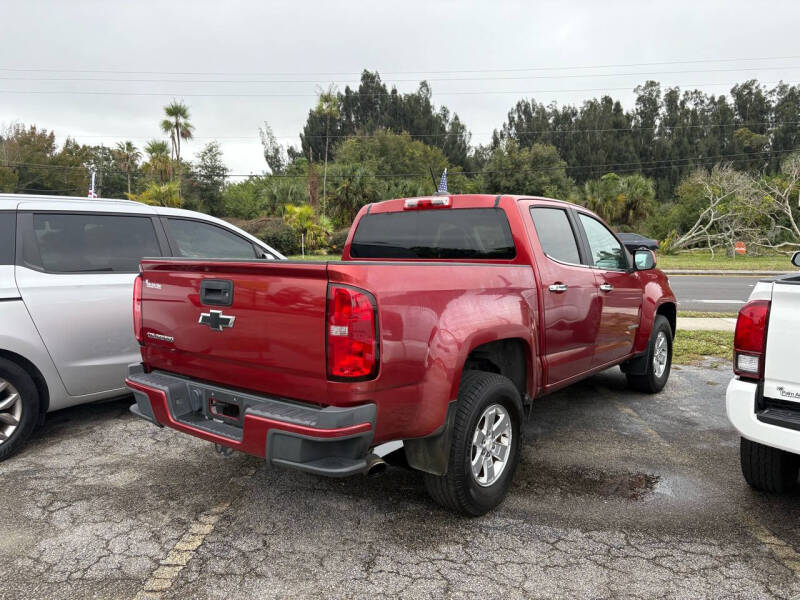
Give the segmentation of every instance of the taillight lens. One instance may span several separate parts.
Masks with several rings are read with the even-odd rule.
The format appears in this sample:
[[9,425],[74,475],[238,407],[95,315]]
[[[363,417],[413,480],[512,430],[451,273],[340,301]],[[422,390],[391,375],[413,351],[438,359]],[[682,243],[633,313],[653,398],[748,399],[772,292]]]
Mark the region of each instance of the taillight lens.
[[739,311],[734,338],[734,372],[741,377],[751,379],[759,380],[763,378],[764,362],[764,355],[770,306],[770,300],[755,300],[748,303]]
[[142,277],[141,274],[135,278],[133,289],[133,328],[135,337],[139,343],[143,342],[142,306]]
[[328,376],[335,379],[371,379],[378,373],[378,349],[375,300],[373,296],[366,291],[346,286],[331,284],[328,289],[327,333]]

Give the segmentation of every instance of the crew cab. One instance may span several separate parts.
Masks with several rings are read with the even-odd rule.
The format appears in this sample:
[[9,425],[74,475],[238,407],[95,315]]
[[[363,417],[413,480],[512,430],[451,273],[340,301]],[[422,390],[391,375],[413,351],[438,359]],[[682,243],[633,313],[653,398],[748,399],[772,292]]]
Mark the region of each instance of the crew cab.
[[[734,377],[729,384],[726,395],[726,409],[729,420],[741,435],[740,450],[741,467],[745,480],[755,489],[775,493],[787,492],[796,486],[800,469],[800,373],[797,367],[797,341],[800,334],[800,275],[789,275],[773,281],[762,281],[755,285],[747,304],[739,311],[734,340]],[[800,253],[796,253],[791,261],[800,268]]]
[[466,515],[482,515],[503,500],[520,453],[521,424],[534,399],[615,365],[621,365],[632,387],[650,393],[661,391],[669,376],[677,302],[651,251],[642,249],[631,256],[605,223],[585,208],[554,199],[505,195],[444,195],[390,200],[362,207],[353,223],[340,261],[259,263],[253,261],[144,259],[134,292],[135,333],[141,344],[142,364],[132,365],[127,382],[137,400],[131,411],[146,419],[221,445],[265,458],[268,464],[334,477],[381,471],[383,452],[402,444],[409,466],[422,471],[429,494],[443,506]]

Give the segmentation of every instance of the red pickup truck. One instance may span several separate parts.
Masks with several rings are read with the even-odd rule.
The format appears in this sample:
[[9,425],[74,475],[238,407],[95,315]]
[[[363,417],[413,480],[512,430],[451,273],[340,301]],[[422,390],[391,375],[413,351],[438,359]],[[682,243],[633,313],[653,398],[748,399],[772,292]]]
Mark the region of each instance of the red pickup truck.
[[521,424],[534,399],[618,364],[634,388],[651,393],[660,391],[669,377],[677,302],[651,251],[639,249],[632,257],[608,227],[587,209],[563,201],[506,195],[436,195],[429,197],[391,200],[363,207],[352,226],[341,261],[322,262],[170,259],[143,259],[134,291],[134,326],[144,362],[131,367],[127,383],[136,397],[132,412],[148,420],[224,446],[265,458],[268,463],[334,477],[383,471],[382,450],[403,445],[408,465],[423,472],[427,491],[443,506],[466,515],[482,515],[503,500],[520,454]]

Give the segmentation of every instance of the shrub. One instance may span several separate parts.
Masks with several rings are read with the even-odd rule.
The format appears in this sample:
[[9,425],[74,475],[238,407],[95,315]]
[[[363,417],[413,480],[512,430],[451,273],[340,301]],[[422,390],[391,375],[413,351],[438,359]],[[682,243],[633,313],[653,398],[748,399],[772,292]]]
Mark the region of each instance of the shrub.
[[341,254],[343,250],[347,238],[349,233],[350,228],[343,228],[335,231],[331,234],[328,247],[331,254]]
[[283,219],[276,217],[266,217],[257,219],[243,223],[239,225],[242,229],[255,236],[285,255],[294,255],[300,253],[300,245],[299,238],[293,229],[284,222]]

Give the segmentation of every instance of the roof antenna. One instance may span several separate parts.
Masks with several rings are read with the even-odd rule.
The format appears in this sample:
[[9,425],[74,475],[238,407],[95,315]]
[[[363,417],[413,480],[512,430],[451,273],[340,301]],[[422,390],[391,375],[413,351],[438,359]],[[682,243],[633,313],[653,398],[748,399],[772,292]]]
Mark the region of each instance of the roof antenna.
[[437,190],[434,195],[436,196],[445,195],[449,195],[447,187],[447,169],[445,168],[442,174],[440,182]]
[[[438,190],[437,189],[437,185],[435,176],[432,167],[429,167],[429,171],[431,176],[434,188],[434,191]],[[800,192],[798,197],[799,201],[799,207],[800,205]]]

